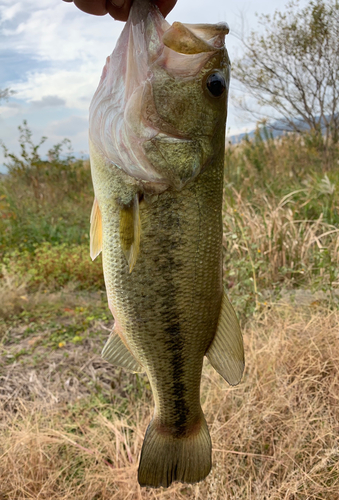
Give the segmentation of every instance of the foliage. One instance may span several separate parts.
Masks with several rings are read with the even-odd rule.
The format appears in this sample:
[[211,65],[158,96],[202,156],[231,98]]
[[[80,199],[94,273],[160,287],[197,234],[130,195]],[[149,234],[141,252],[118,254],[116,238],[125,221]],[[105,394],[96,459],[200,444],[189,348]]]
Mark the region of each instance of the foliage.
[[88,245],[66,244],[53,245],[49,242],[44,242],[40,245],[35,247],[34,251],[25,250],[21,251],[17,250],[7,254],[3,259],[3,271],[5,275],[16,276],[19,283],[26,282],[26,288],[31,291],[35,291],[39,289],[46,289],[53,290],[63,287],[71,282],[76,284],[77,289],[102,289],[104,284],[101,259],[99,256],[93,263],[90,258]]
[[226,151],[226,184],[231,186],[241,193],[242,197],[258,206],[262,203],[259,198],[268,198],[278,200],[293,192],[292,201],[299,201],[295,206],[297,219],[316,219],[322,216],[324,221],[330,224],[339,224],[339,193],[336,187],[339,183],[339,148],[332,150],[335,154],[330,163],[327,162],[327,156],[325,152],[319,150],[313,140],[313,135],[308,133],[299,134],[291,133],[276,138],[272,136],[272,131],[265,127],[257,126],[253,140],[246,136],[240,144],[228,144]]
[[311,0],[302,10],[299,6],[299,1],[291,1],[284,12],[276,11],[273,17],[266,15],[260,16],[260,23],[265,30],[263,35],[253,32],[243,40],[245,48],[245,55],[234,62],[232,69],[234,78],[238,80],[254,100],[261,111],[257,112],[243,102],[244,107],[251,110],[257,117],[269,117],[269,109],[273,110],[271,117],[276,119],[282,116],[283,120],[279,123],[282,128],[301,132],[308,128],[317,139],[319,145],[328,149],[339,141],[339,50],[338,46],[339,32],[339,0]]
[[[338,151],[330,164],[326,163],[326,153],[318,148],[312,134],[295,135],[291,134],[275,139],[268,128],[258,127],[252,140],[247,137],[238,145],[228,145],[226,152],[224,224],[224,277],[231,299],[243,319],[249,316],[265,302],[268,295],[275,298],[285,289],[307,288],[322,289],[332,296],[339,283],[339,242],[338,235],[339,213],[339,186]],[[13,283],[24,284],[27,293],[43,290],[57,290],[70,284],[77,289],[102,289],[104,285],[100,258],[92,263],[89,256],[89,217],[93,196],[88,163],[76,160],[71,156],[62,157],[60,144],[53,148],[48,160],[42,160],[39,151],[40,143],[35,147],[29,130],[23,126],[21,130],[22,155],[9,157],[11,168],[9,175],[3,177],[0,183],[0,248],[3,264],[2,268],[3,280],[10,279]],[[11,300],[19,310],[22,306],[22,294]]]
[[41,158],[40,149],[45,140],[44,136],[37,145],[33,143],[32,134],[25,121],[23,126],[19,127],[20,135],[19,139],[21,151],[19,156],[11,152],[3,145],[8,171],[8,175],[2,177],[0,184],[0,255],[13,250],[26,249],[33,252],[36,246],[46,241],[56,244],[69,243],[75,243],[79,244],[88,241],[89,219],[93,194],[90,176],[89,162],[74,158],[69,141],[65,140],[50,149],[46,161]]
[[[102,288],[103,280],[100,259],[90,262],[87,237],[92,195],[88,164],[74,160],[64,164],[60,156],[43,162],[28,134],[23,139],[28,157],[11,157],[13,170],[1,180],[0,217],[2,264],[0,287],[0,444],[2,459],[0,469],[0,498],[15,500],[27,498],[56,499],[98,499],[125,498],[218,500],[222,498],[263,499],[337,500],[339,486],[337,421],[338,417],[338,310],[326,311],[322,306],[332,294],[338,303],[339,265],[338,211],[338,155],[324,168],[324,157],[311,136],[287,136],[275,140],[268,130],[258,129],[255,138],[227,148],[224,216],[225,284],[241,319],[252,317],[244,326],[246,368],[242,383],[237,388],[228,386],[209,365],[204,366],[201,392],[203,409],[210,429],[213,446],[213,468],[206,480],[194,485],[173,484],[168,490],[145,489],[142,493],[136,480],[138,459],[144,434],[151,417],[152,396],[145,374],[129,374],[100,359],[100,351],[111,330],[113,322],[104,293],[77,290]],[[289,288],[289,298],[305,287],[321,289],[320,299],[314,296],[306,308],[281,304],[279,296]],[[33,179],[38,179],[39,190],[35,191]]]
[[82,187],[89,180],[83,169],[83,160],[77,160],[72,153],[71,141],[65,139],[48,150],[47,156],[47,160],[43,160],[39,150],[46,140],[46,137],[42,137],[37,145],[33,143],[32,136],[32,132],[24,119],[23,125],[18,127],[19,133],[20,154],[19,156],[14,153],[10,153],[5,145],[1,144],[3,149],[4,155],[7,160],[4,164],[7,167],[9,176],[13,179],[19,179],[28,187],[32,188],[35,197],[38,201],[44,198],[43,189],[46,183],[51,184],[59,190],[63,190],[69,195],[76,194],[73,192]]
[[14,94],[14,91],[13,91],[8,88],[4,88],[6,89],[0,89],[0,102],[1,104],[1,100],[8,100],[9,97]]

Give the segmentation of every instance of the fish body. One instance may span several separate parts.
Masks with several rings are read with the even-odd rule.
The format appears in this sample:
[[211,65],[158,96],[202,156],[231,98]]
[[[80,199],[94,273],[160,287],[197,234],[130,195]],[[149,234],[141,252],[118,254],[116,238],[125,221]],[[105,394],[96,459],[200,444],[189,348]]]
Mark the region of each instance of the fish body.
[[229,75],[229,60],[223,41],[227,29],[225,25],[168,25],[154,5],[141,0],[135,0],[130,16],[115,50],[107,62],[90,110],[90,155],[95,198],[91,220],[91,254],[93,259],[102,250],[104,275],[109,305],[115,320],[114,329],[103,351],[103,358],[133,371],[146,371],[153,393],[155,405],[153,418],[147,430],[141,454],[138,477],[140,485],[157,487],[170,485],[172,480],[193,483],[205,478],[211,468],[211,441],[200,403],[200,382],[204,355],[228,382],[234,385],[240,381],[244,365],[242,337],[234,312],[223,291],[222,280],[222,208],[226,112]]

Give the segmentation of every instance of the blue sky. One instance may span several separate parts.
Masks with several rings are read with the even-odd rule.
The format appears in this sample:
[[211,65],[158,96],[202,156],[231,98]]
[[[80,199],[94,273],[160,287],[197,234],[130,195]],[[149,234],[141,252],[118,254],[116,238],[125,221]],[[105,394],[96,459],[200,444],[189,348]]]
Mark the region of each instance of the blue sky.
[[[0,89],[9,87],[16,92],[8,101],[0,103],[0,138],[11,151],[18,152],[18,127],[25,118],[33,132],[33,139],[37,142],[43,134],[48,137],[44,150],[66,137],[71,140],[75,154],[87,154],[88,107],[98,84],[106,56],[112,52],[123,25],[109,16],[99,17],[91,16],[80,11],[71,3],[66,3],[61,0],[0,0]],[[229,2],[224,0],[178,0],[177,5],[167,18],[170,23],[176,20],[191,23],[213,23],[225,21],[230,25],[231,31],[226,40],[231,59],[241,54],[241,42],[231,33],[240,32],[243,25],[246,33],[259,27],[254,13],[273,13],[278,7],[281,11],[288,1],[266,0]],[[232,99],[236,93],[236,83],[232,81],[229,102],[228,128],[231,135],[253,128],[253,122],[239,112],[232,104]],[[2,152],[0,152],[0,167],[3,162]],[[303,6],[307,0],[301,0]]]

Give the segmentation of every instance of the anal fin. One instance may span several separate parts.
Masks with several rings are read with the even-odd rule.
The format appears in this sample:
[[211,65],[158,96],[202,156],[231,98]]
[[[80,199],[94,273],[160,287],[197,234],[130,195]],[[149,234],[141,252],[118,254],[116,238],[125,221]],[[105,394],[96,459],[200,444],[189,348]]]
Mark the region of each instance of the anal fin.
[[129,272],[131,273],[136,263],[140,245],[140,227],[139,198],[138,194],[136,194],[131,207],[122,208],[120,211],[120,242],[129,267]]
[[114,329],[113,329],[103,349],[101,354],[104,359],[114,365],[122,367],[129,371],[135,372],[135,373],[144,371],[144,369],[140,363],[136,359],[133,355],[127,348],[119,336]]
[[214,339],[206,354],[207,357],[217,372],[232,386],[237,385],[241,380],[245,365],[244,356],[243,339],[239,323],[233,308],[224,291],[222,300],[221,307],[217,329]]
[[102,218],[99,206],[96,198],[95,197],[92,209],[90,221],[90,256],[93,261],[99,255],[102,250]]

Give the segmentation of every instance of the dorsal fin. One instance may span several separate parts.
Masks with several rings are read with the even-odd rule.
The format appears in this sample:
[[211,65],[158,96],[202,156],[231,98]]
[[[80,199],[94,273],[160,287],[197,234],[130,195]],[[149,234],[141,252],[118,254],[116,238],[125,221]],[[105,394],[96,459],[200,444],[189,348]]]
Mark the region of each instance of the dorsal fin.
[[102,250],[102,218],[100,209],[96,197],[93,203],[90,221],[90,255],[93,261],[99,254]]

